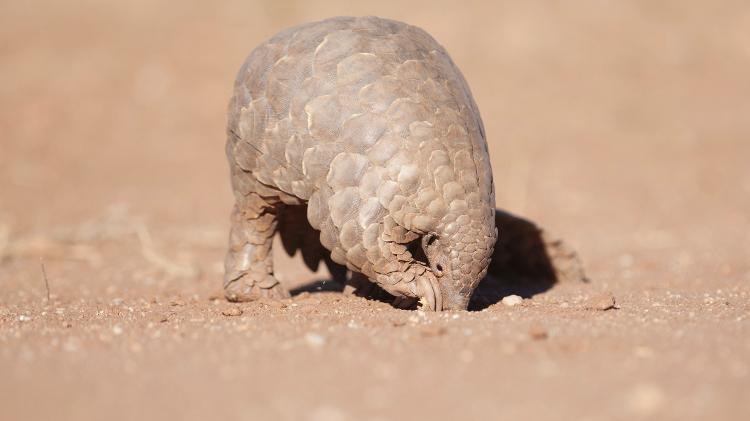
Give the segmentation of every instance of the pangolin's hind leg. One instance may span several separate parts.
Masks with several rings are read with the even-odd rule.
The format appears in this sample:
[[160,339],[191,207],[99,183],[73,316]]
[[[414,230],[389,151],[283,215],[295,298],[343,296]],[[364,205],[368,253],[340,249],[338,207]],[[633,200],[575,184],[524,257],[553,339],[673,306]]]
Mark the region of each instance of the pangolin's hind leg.
[[278,299],[288,297],[289,293],[278,281],[273,274],[272,242],[277,228],[278,214],[282,207],[274,203],[270,203],[260,196],[251,193],[251,197],[243,203],[235,205],[231,218],[231,227],[228,252],[225,261],[224,289],[226,298],[231,301],[250,301],[263,297],[274,298]]

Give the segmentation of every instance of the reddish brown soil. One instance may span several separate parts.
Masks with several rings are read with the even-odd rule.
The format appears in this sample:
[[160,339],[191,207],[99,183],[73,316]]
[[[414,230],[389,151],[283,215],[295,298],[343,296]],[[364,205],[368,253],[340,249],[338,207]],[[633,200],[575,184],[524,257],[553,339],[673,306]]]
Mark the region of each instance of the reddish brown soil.
[[[0,419],[308,419],[312,420],[461,419],[750,419],[750,7],[746,1],[641,1],[621,2],[422,2],[380,1],[362,5],[289,1],[175,2],[3,2],[0,9]],[[234,73],[252,47],[284,26],[338,14],[376,14],[417,24],[432,33],[451,53],[471,84],[485,121],[495,173],[498,206],[530,218],[566,240],[580,252],[592,283],[562,283],[511,308],[499,302],[483,311],[434,314],[393,309],[390,305],[331,292],[302,294],[289,301],[231,305],[217,298],[231,198],[223,152],[224,111]],[[326,276],[306,273],[293,261],[280,267],[282,281],[297,286]],[[592,309],[605,291],[615,295],[618,308],[605,311]],[[51,294],[48,299],[39,259],[43,259]]]

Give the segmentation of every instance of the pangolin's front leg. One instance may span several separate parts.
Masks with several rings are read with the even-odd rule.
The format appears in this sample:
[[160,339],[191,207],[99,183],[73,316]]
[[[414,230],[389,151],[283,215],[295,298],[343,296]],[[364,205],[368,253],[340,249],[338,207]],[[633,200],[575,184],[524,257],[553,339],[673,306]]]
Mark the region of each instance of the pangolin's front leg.
[[376,246],[368,250],[368,260],[373,263],[366,265],[361,269],[364,274],[383,289],[397,298],[394,304],[400,307],[408,307],[418,299],[424,308],[438,311],[442,309],[442,296],[437,278],[430,268],[423,263],[415,259],[407,245],[409,241],[418,238],[416,234],[407,231],[396,225],[387,217]]
[[288,292],[273,275],[272,245],[277,226],[277,213],[280,208],[265,202],[257,195],[254,204],[243,206],[238,203],[233,210],[231,218],[231,226],[229,248],[225,261],[225,271],[224,288],[226,298],[231,301],[251,301],[262,297],[277,298],[284,298],[289,296]]

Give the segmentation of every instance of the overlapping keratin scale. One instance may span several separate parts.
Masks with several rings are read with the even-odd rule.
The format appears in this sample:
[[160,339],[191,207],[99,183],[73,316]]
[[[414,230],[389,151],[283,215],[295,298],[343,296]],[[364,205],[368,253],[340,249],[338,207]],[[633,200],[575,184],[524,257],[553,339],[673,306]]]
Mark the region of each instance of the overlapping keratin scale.
[[238,200],[255,190],[277,190],[282,201],[292,204],[307,202],[310,225],[321,231],[321,243],[332,252],[332,259],[370,276],[402,270],[397,262],[410,256],[401,244],[456,219],[459,212],[471,217],[494,207],[491,173],[481,120],[466,82],[441,46],[428,33],[409,25],[372,17],[356,18],[336,18],[295,27],[277,35],[253,51],[239,72],[229,112],[229,139],[226,150],[232,164],[233,184]]

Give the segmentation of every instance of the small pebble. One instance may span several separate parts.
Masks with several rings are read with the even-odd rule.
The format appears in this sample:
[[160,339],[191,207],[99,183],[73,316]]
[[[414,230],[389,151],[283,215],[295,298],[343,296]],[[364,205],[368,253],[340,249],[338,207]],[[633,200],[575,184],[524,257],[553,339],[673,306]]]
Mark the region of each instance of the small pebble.
[[240,307],[234,306],[223,309],[221,313],[225,316],[239,316],[243,314],[243,310]]
[[121,335],[123,332],[123,328],[120,326],[118,325],[116,325],[112,328],[113,334],[117,335]]
[[600,311],[605,311],[616,308],[616,301],[614,295],[611,293],[603,293],[593,296],[588,302],[588,308]]
[[507,306],[512,307],[521,303],[522,303],[523,299],[523,298],[517,295],[510,295],[508,296],[507,296],[502,299],[502,303]]

